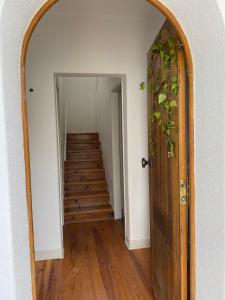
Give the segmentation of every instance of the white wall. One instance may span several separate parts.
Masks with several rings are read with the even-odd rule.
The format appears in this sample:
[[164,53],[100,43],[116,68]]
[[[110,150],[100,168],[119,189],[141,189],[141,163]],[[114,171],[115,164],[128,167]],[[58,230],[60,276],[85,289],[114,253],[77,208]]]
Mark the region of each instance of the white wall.
[[[115,115],[116,114],[112,115],[112,104],[115,100],[112,92],[117,86],[121,85],[121,78],[99,78],[98,81],[97,106],[97,126],[99,134],[103,156],[106,177],[108,185],[108,189],[110,196],[110,200],[113,207],[116,219],[120,218],[121,214],[117,204],[120,200],[116,196],[120,187],[115,179],[116,170],[119,170],[120,167],[119,162],[116,156],[116,148],[119,152],[118,144],[119,143],[115,144],[116,135],[115,128]],[[117,134],[118,137],[118,131]]]
[[[52,98],[48,92],[48,82],[43,82],[39,85],[40,79],[37,78],[37,82],[31,81],[33,68],[35,68],[35,57],[27,72],[27,85],[35,90],[33,93],[27,92],[28,123],[29,129],[30,151],[31,176],[33,212],[34,230],[35,250],[36,260],[62,257],[62,226],[61,201],[60,170],[59,145],[57,123],[56,101],[54,77],[50,78],[53,91]],[[49,102],[46,101],[46,96],[49,100]]]
[[[161,1],[167,5],[177,17],[184,29],[190,42],[194,63],[195,75],[194,79],[195,87],[195,159],[196,163],[195,174],[196,183],[197,251],[197,300],[225,299],[225,261],[224,257],[225,247],[225,194],[224,190],[225,174],[225,148],[225,122],[224,117],[225,87],[224,83],[225,79],[225,14],[223,0],[185,1],[166,0]],[[0,134],[1,138],[0,157],[1,166],[0,171],[0,232],[1,240],[0,251],[0,286],[2,298],[10,300],[19,299],[31,299],[31,285],[26,202],[21,118],[20,85],[20,53],[24,32],[35,12],[45,1],[41,0],[21,0],[17,2],[10,0],[1,0],[0,5],[0,121]],[[124,0],[125,4],[130,7],[129,3]],[[221,9],[217,6],[220,2]]]
[[[139,83],[145,79],[146,73],[146,55],[149,48],[164,20],[159,13],[153,13],[150,8],[148,20],[136,17],[100,16],[76,16],[72,14],[58,14],[53,11],[45,16],[36,29],[32,37],[29,48],[27,62],[27,73],[28,83],[27,88],[32,87],[36,90],[34,102],[36,107],[35,111],[42,115],[35,120],[35,131],[45,129],[46,143],[42,140],[38,144],[40,148],[39,157],[46,156],[49,161],[45,166],[45,172],[43,178],[43,189],[39,177],[33,178],[32,184],[39,187],[33,189],[33,197],[42,196],[43,202],[48,208],[54,204],[52,200],[57,201],[56,191],[58,182],[56,169],[55,133],[53,76],[54,72],[112,74],[127,74],[127,97],[124,104],[126,113],[124,130],[125,138],[125,145],[124,152],[127,159],[124,163],[127,177],[125,188],[125,193],[129,203],[126,207],[126,235],[128,244],[133,248],[137,240],[140,247],[149,244],[149,211],[148,188],[148,171],[141,168],[141,158],[147,155],[147,132],[146,97],[139,89]],[[46,178],[51,178],[48,187],[48,191],[45,190]],[[35,151],[37,151],[37,133],[35,132]],[[90,93],[84,86],[82,93]],[[39,227],[41,237],[44,228]],[[54,218],[58,217],[55,210]],[[38,167],[41,169],[40,160]],[[76,126],[75,120],[73,126]],[[111,180],[108,179],[110,185]]]
[[119,101],[122,101],[121,96],[120,99],[118,93],[111,93],[111,102],[110,100],[111,108],[111,116],[112,150],[112,161],[113,183],[113,201],[114,213],[115,219],[122,219],[122,214],[123,204],[122,202],[124,197],[123,184],[122,186],[123,178],[123,174],[124,174],[122,162],[123,158],[123,153],[121,153],[121,134],[120,122],[121,122],[119,114],[119,107],[123,103],[119,103]]
[[[60,205],[61,223],[63,226],[64,222],[64,161],[66,157],[66,148],[67,126],[67,104],[68,102],[66,97],[64,100],[63,89],[63,82],[62,78],[55,78],[56,100],[56,106],[57,124],[56,124],[58,131],[57,135],[58,137],[58,150],[57,148],[58,156],[59,175],[60,199]],[[63,234],[61,232],[62,239],[62,243],[63,241]]]
[[63,84],[64,98],[67,98],[68,103],[67,118],[68,122],[67,123],[67,129],[68,133],[72,133],[77,132],[75,133],[90,132],[96,132],[97,128],[96,119],[96,103],[97,83],[97,79],[93,77],[80,77],[72,78],[66,77],[68,78],[63,78]]

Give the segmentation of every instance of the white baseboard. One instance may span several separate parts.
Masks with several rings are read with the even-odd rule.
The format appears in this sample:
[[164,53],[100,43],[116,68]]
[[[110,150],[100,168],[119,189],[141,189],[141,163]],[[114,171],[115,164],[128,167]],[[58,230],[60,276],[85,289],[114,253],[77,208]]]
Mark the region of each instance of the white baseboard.
[[40,250],[35,252],[35,260],[38,261],[47,260],[56,259],[60,259],[64,258],[64,249],[53,249],[49,250]]
[[150,246],[150,239],[146,239],[134,240],[129,240],[126,236],[125,241],[125,242],[129,250],[141,249],[145,248],[149,248]]

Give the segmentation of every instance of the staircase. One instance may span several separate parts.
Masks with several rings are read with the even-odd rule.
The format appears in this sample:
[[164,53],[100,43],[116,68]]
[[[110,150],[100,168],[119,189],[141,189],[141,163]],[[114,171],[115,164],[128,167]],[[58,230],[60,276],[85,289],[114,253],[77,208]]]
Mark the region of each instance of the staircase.
[[65,161],[64,172],[65,172],[64,179],[64,212],[65,224],[92,221],[113,219],[113,212],[109,200],[109,194],[107,190],[107,185],[101,150],[98,133],[86,133],[82,134],[67,134],[67,160]]

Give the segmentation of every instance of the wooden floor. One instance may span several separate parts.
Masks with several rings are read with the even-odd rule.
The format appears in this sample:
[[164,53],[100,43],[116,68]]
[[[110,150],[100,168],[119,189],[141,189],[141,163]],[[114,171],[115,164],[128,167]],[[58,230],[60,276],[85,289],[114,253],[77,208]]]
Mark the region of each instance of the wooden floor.
[[66,225],[64,229],[64,236],[65,258],[61,260],[50,260],[37,263],[37,286],[38,300],[107,300],[128,300],[145,299],[151,300],[155,299],[151,288],[150,279],[150,250],[148,249],[129,251],[125,245],[123,236],[120,224],[115,221],[100,221],[98,222],[81,223]]

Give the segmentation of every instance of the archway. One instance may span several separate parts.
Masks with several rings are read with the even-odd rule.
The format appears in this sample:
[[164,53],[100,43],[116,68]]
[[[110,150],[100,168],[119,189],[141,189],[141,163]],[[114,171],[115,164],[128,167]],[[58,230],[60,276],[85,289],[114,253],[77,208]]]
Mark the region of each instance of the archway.
[[[190,271],[191,299],[195,299],[195,199],[194,176],[194,102],[193,79],[193,65],[191,52],[188,40],[181,26],[174,15],[167,7],[157,0],[146,0],[151,4],[161,11],[174,27],[175,28],[184,47],[184,52],[186,57],[189,86],[189,133],[190,131],[189,139],[190,171],[189,169],[190,185],[190,238],[191,242],[190,251]],[[30,39],[35,28],[43,16],[58,0],[49,0],[44,4],[36,14],[29,26],[24,37],[21,58],[21,73],[22,95],[22,115],[23,121],[24,143],[24,148],[26,172],[27,202],[29,218],[29,227],[30,249],[32,275],[33,291],[33,297],[35,300],[35,293],[36,289],[35,284],[35,275],[34,252],[33,230],[32,215],[32,207],[31,184],[30,176],[29,143],[26,106],[26,87],[25,72],[26,54]]]
[[[225,88],[224,84],[225,72],[225,23],[224,4],[222,0],[214,0],[196,1],[192,3],[185,1],[164,0],[163,2],[176,16],[186,33],[191,46],[195,74],[194,78],[195,112],[195,172],[196,194],[196,242],[196,268],[197,278],[196,285],[197,299],[223,299],[225,291],[224,283],[225,277],[224,257],[225,243],[224,225],[225,221],[225,190],[224,185],[225,177],[224,168],[225,162],[224,151],[225,147],[224,110]],[[0,7],[1,16],[0,21],[0,58],[1,62],[0,79],[2,86],[0,90],[0,103],[1,107],[0,122],[1,143],[0,154],[3,165],[0,169],[0,175],[2,187],[0,192],[1,196],[1,215],[0,222],[1,234],[4,245],[1,262],[4,266],[0,271],[2,279],[1,284],[2,294],[9,298],[19,297],[29,299],[31,298],[28,238],[23,151],[20,100],[21,94],[19,69],[20,54],[24,33],[35,13],[45,1],[41,0],[21,0],[17,5],[8,0],[2,0]]]
[[[224,4],[219,0],[189,3],[182,1],[165,0],[164,2],[176,15],[186,32],[191,46],[195,73],[194,82],[195,90],[195,148],[196,210],[197,220],[196,227],[197,235],[196,239],[197,281],[196,290],[198,299],[215,298],[219,299],[224,297],[224,280],[225,276],[224,259],[225,240],[224,229],[225,220],[224,209],[224,182],[225,178],[224,171],[224,107],[225,89],[224,85],[225,69],[225,42],[223,38],[225,33],[225,17],[223,13]],[[29,299],[31,294],[30,283],[30,266],[28,262],[27,216],[25,198],[24,164],[23,155],[20,104],[20,81],[19,70],[20,52],[24,33],[35,12],[44,1],[40,0],[29,1],[23,0],[17,5],[12,5],[11,1],[3,0],[0,7],[1,15],[0,23],[1,37],[0,49],[1,57],[1,69],[0,76],[2,85],[0,100],[2,106],[0,122],[0,129],[3,137],[0,152],[4,167],[0,169],[1,181],[4,185],[0,195],[5,199],[1,203],[1,210],[0,227],[4,234],[4,246],[2,263],[7,264],[7,268],[2,268],[2,291],[8,298],[16,296]],[[200,16],[201,12],[207,22],[203,22]],[[25,275],[21,277],[21,269]]]

